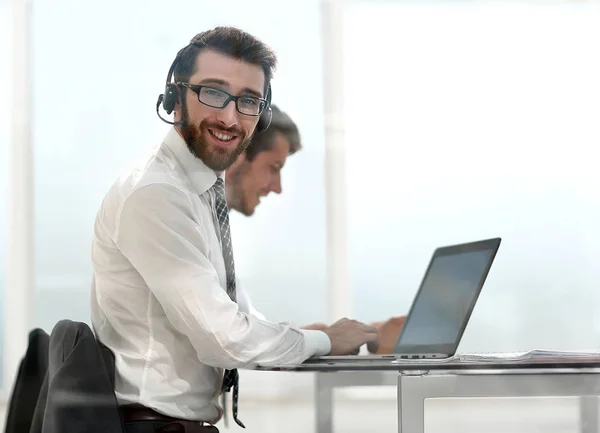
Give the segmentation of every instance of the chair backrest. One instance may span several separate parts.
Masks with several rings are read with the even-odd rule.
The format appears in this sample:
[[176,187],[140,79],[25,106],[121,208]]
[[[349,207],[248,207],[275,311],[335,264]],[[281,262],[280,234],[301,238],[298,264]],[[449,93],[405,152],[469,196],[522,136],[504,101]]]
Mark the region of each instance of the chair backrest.
[[[100,346],[89,326],[84,323],[61,319],[54,328],[50,337],[48,371],[36,407],[30,433],[123,433],[124,429],[114,390],[114,358],[109,350]],[[107,362],[113,365],[107,366]]]
[[48,369],[49,357],[49,336],[44,330],[37,328],[29,332],[29,339],[27,351],[20,363],[18,372],[11,393],[8,408],[5,426],[5,433],[16,433],[29,432],[31,425],[33,416],[40,391]]

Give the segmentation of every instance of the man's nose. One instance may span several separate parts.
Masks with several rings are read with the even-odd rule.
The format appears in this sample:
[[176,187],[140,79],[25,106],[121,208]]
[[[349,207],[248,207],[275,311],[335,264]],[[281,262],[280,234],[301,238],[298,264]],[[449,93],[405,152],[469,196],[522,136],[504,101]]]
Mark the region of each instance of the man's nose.
[[234,125],[238,124],[239,119],[238,118],[238,114],[235,101],[230,101],[226,106],[219,110],[217,118],[226,128],[228,128]]
[[282,191],[281,180],[279,176],[278,175],[271,184],[271,191],[276,193],[277,194],[281,194]]

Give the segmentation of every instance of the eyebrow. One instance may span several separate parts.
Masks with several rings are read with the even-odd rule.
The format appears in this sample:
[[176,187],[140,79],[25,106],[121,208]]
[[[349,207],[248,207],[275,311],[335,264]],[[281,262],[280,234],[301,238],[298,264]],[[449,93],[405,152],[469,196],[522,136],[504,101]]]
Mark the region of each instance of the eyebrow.
[[[230,84],[226,81],[221,79],[213,78],[207,78],[202,80],[201,80],[199,84],[205,85],[206,84],[212,84],[226,87]],[[262,93],[250,88],[246,87],[246,88],[242,89],[242,93],[254,95],[255,96],[262,99],[263,97]]]

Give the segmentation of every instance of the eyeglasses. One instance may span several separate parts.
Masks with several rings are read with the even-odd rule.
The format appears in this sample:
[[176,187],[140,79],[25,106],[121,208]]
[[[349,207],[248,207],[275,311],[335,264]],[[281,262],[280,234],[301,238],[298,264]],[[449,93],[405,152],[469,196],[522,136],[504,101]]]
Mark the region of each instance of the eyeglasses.
[[197,85],[181,82],[176,83],[185,87],[197,94],[199,102],[210,107],[223,109],[231,101],[235,101],[236,110],[242,114],[252,116],[260,116],[266,107],[267,103],[266,99],[250,96],[234,96],[228,93],[223,90],[214,88],[209,86]]

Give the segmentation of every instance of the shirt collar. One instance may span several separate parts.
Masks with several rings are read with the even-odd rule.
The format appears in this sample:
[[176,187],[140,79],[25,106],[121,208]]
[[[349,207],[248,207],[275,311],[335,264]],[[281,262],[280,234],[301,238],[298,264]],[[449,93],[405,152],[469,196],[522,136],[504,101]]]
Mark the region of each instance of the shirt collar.
[[[189,150],[184,140],[179,134],[175,128],[171,127],[163,142],[171,151],[189,178],[197,194],[202,195],[212,187],[216,181],[217,177],[213,170],[206,166],[204,162],[192,154]],[[220,176],[225,181],[225,172],[223,171]]]

